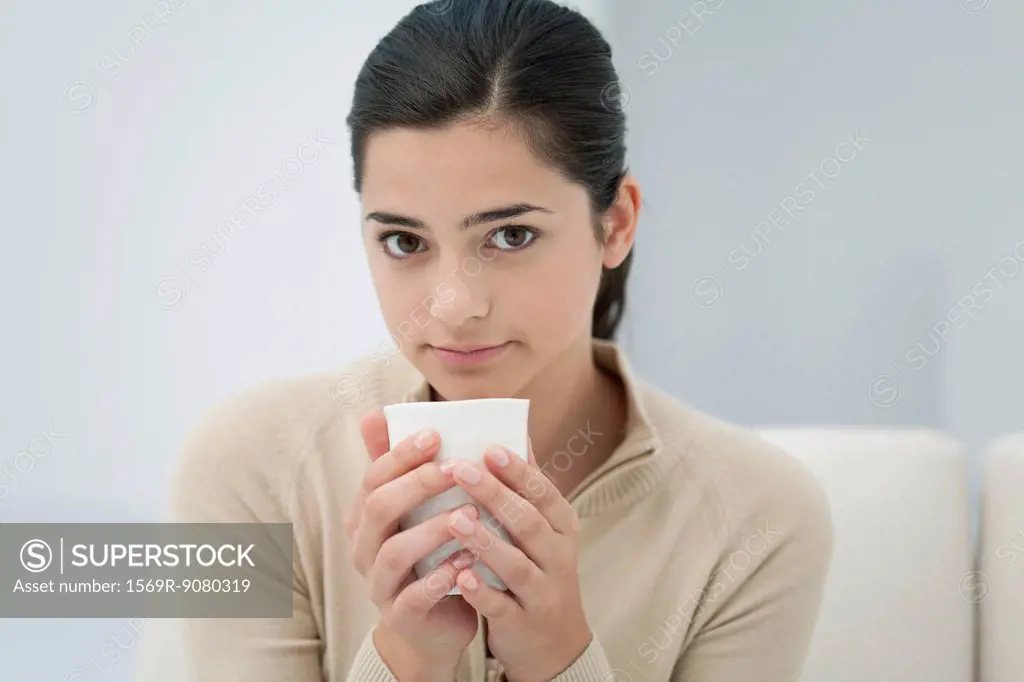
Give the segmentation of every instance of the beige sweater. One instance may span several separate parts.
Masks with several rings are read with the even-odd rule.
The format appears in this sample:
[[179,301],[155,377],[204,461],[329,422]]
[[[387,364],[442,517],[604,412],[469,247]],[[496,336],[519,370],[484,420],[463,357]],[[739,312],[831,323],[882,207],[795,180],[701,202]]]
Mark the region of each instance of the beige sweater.
[[[586,616],[595,638],[583,655],[556,679],[563,682],[785,682],[798,679],[814,627],[832,551],[831,515],[821,488],[804,465],[745,430],[707,416],[635,376],[621,350],[610,342],[594,341],[595,360],[622,376],[630,406],[624,440],[608,461],[586,478],[568,498],[581,520],[579,577]],[[184,621],[182,662],[190,671],[173,682],[358,682],[387,682],[395,679],[374,648],[370,634],[379,618],[350,559],[343,518],[369,462],[357,425],[365,411],[394,402],[429,399],[429,388],[420,374],[401,355],[376,353],[338,370],[265,383],[239,393],[210,410],[187,439],[171,487],[176,518],[183,521],[284,522],[294,523],[294,607],[291,619],[197,619]],[[482,626],[460,661],[457,682],[493,682],[503,677],[498,663],[485,656]]]

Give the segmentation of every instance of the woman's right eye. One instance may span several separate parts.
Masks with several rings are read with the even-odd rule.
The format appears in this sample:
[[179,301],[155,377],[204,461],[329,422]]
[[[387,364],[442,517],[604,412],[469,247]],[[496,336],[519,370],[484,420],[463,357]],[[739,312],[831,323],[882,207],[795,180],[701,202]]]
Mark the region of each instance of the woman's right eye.
[[388,256],[398,259],[403,259],[422,250],[420,247],[425,246],[422,240],[418,237],[409,233],[402,232],[383,233],[378,239],[382,244],[383,249]]

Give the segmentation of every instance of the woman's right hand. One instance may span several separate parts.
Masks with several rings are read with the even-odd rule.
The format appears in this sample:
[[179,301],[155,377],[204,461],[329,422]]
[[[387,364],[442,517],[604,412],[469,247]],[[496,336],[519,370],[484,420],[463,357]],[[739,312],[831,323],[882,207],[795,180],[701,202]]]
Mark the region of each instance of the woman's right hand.
[[[445,597],[460,571],[473,563],[472,553],[462,550],[419,580],[414,574],[414,564],[454,537],[448,529],[449,513],[441,513],[409,529],[399,531],[400,519],[418,505],[454,486],[454,479],[433,460],[441,443],[436,432],[425,441],[416,434],[390,448],[384,412],[377,410],[363,417],[361,424],[362,437],[372,460],[355,499],[343,522],[351,543],[353,563],[366,582],[370,598],[380,611],[380,622],[374,633],[374,642],[382,658],[398,679],[423,679],[424,674],[450,680],[463,652],[477,633],[477,612],[460,596]],[[463,511],[476,515],[476,508],[468,504]]]

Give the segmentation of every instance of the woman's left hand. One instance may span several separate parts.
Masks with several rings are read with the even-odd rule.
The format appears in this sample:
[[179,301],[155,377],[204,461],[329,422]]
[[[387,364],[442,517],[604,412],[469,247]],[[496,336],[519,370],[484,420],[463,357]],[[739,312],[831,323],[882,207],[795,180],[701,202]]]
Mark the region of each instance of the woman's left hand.
[[456,483],[487,510],[507,531],[513,542],[505,542],[479,520],[468,519],[457,512],[452,515],[468,522],[461,531],[454,521],[450,526],[455,537],[509,587],[507,593],[492,588],[471,568],[463,570],[456,578],[464,599],[488,620],[488,644],[494,657],[501,662],[509,682],[530,682],[551,679],[570,666],[587,648],[593,636],[583,611],[578,579],[578,516],[550,479],[537,467],[531,446],[527,461],[499,446],[492,446],[485,454],[486,466],[462,461],[452,471]]

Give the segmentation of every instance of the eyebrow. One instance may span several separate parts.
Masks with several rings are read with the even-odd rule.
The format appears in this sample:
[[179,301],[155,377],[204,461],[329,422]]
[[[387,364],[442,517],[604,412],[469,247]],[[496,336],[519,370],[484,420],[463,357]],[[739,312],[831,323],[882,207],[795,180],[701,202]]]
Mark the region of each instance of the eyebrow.
[[[552,213],[554,212],[546,208],[526,203],[519,203],[508,206],[491,209],[473,214],[464,218],[459,227],[461,232],[482,224],[513,218],[532,212]],[[429,230],[426,224],[418,219],[386,211],[374,211],[366,215],[366,220],[372,220],[383,224],[401,226],[411,229],[424,230]]]

